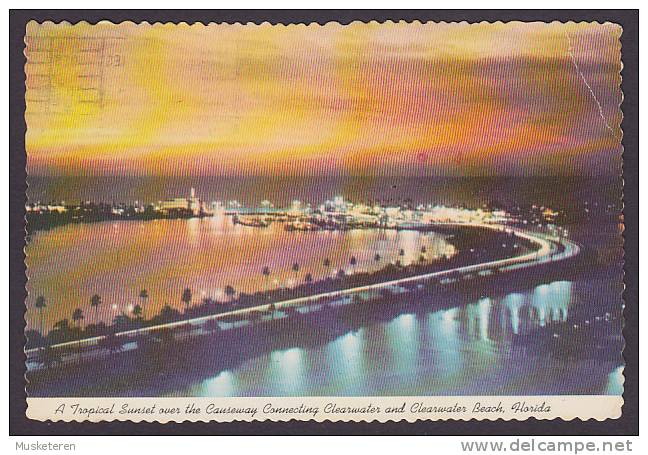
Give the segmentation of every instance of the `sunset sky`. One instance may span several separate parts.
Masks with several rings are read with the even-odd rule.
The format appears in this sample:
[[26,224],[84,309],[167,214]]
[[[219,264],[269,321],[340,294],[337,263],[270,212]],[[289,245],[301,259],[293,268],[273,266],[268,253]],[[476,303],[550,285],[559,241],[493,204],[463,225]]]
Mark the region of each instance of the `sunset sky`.
[[505,23],[458,24],[354,23],[345,27],[332,22],[324,26],[121,24],[31,24],[27,27],[27,137],[28,171],[33,175],[576,175],[619,174],[621,161],[620,27],[612,24]]

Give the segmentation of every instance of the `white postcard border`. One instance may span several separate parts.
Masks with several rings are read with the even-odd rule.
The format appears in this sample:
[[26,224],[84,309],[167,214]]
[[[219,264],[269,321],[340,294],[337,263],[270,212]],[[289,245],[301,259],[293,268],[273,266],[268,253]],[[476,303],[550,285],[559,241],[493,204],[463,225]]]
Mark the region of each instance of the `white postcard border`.
[[524,420],[531,418],[542,420],[562,419],[601,420],[620,418],[623,404],[623,397],[614,395],[565,395],[561,396],[516,396],[368,397],[239,397],[125,398],[92,398],[88,397],[38,398],[27,398],[27,417],[37,421],[94,422],[119,421],[144,422],[215,422],[290,421],[373,422],[437,420]]

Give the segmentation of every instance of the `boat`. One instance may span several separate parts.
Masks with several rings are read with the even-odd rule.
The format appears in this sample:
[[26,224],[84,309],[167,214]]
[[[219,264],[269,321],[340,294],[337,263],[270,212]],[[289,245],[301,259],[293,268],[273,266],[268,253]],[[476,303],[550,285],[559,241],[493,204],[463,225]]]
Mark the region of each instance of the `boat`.
[[258,218],[246,217],[242,217],[238,215],[234,215],[232,219],[234,224],[239,224],[244,226],[253,227],[266,227],[270,226],[270,221],[269,223],[266,219]]

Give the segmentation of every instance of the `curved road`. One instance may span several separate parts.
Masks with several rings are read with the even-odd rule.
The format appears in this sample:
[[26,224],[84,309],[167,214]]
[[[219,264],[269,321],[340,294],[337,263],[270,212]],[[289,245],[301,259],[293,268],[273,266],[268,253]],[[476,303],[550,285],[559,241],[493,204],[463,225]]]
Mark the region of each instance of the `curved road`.
[[[532,233],[502,225],[492,224],[468,223],[456,224],[449,223],[442,226],[469,226],[514,232],[517,236],[539,245],[539,249],[533,252],[518,256],[467,266],[397,279],[389,281],[297,298],[273,303],[276,310],[291,308],[308,308],[323,300],[330,301],[339,299],[341,303],[349,303],[351,296],[362,293],[369,294],[386,289],[398,291],[399,287],[405,284],[436,279],[447,279],[451,280],[459,274],[464,277],[480,273],[484,274],[491,273],[496,269],[503,272],[532,267],[540,264],[564,260],[578,255],[581,247],[574,242],[563,239],[555,239],[543,234]],[[121,339],[131,339],[131,343],[125,340],[124,350],[135,349],[138,336],[166,329],[189,328],[199,328],[209,321],[216,321],[234,316],[248,317],[254,313],[268,313],[271,304],[263,304],[257,306],[191,319],[116,333]],[[51,348],[57,350],[73,347],[75,351],[83,351],[70,355],[78,361],[79,357],[95,357],[111,353],[100,344],[107,336],[98,336],[77,341],[73,341],[52,345]],[[32,370],[40,368],[39,356],[40,348],[26,350],[28,370]],[[222,323],[233,327],[234,323]],[[561,245],[562,251],[558,250]]]

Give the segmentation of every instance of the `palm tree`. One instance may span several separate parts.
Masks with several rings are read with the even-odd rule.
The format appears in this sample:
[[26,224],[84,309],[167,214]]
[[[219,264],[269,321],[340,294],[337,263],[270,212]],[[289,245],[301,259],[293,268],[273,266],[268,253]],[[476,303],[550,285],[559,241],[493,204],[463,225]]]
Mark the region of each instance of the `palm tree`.
[[94,294],[91,298],[90,301],[90,305],[93,309],[95,314],[95,321],[98,321],[98,308],[101,304],[102,302],[101,298],[98,294]]
[[224,290],[225,295],[232,301],[234,297],[236,294],[236,290],[231,285],[227,285]]
[[313,277],[311,273],[307,273],[305,276],[304,281],[308,284],[312,283],[313,281]]
[[[72,312],[72,320],[76,323],[80,333],[81,330],[81,321],[83,321],[83,310],[80,308],[78,308]],[[79,337],[78,346],[81,346],[81,335],[79,332]],[[79,352],[79,359],[81,359],[81,352]]]
[[422,246],[420,252],[421,250],[422,255],[423,254],[427,253],[427,250],[425,246]]
[[352,256],[350,259],[350,265],[352,266],[353,270],[353,274],[355,274],[355,267],[357,263],[357,260],[355,256]]
[[72,315],[72,319],[77,325],[80,329],[81,321],[84,319],[83,310],[79,308],[78,308],[74,310]]
[[139,297],[141,301],[142,307],[144,307],[147,300],[149,296],[147,291],[146,289],[142,289],[139,294]]
[[133,311],[132,311],[137,320],[137,325],[139,329],[141,325],[142,316],[143,310],[142,312],[142,307],[138,304],[134,306]]
[[190,289],[191,288],[186,288],[183,292],[181,297],[181,301],[185,304],[187,311],[191,303],[192,297],[192,293]]
[[380,262],[381,258],[380,254],[375,254],[374,259],[375,262]]
[[269,289],[268,283],[271,272],[268,266],[264,266],[262,270],[262,273],[265,278],[266,282],[266,290],[270,290]]
[[40,330],[41,336],[45,337],[44,330],[44,324],[43,311],[45,307],[46,309],[46,299],[42,295],[38,297],[37,298],[35,304],[35,308],[37,308],[39,312],[40,316]]
[[327,276],[329,275],[331,262],[329,258],[328,257],[324,259],[323,264],[324,266],[327,270]]
[[400,249],[399,252],[399,256],[403,257],[405,254],[405,253],[404,249]]
[[292,271],[294,272],[295,280],[295,286],[297,282],[297,274],[299,271],[299,265],[296,261],[292,266]]

